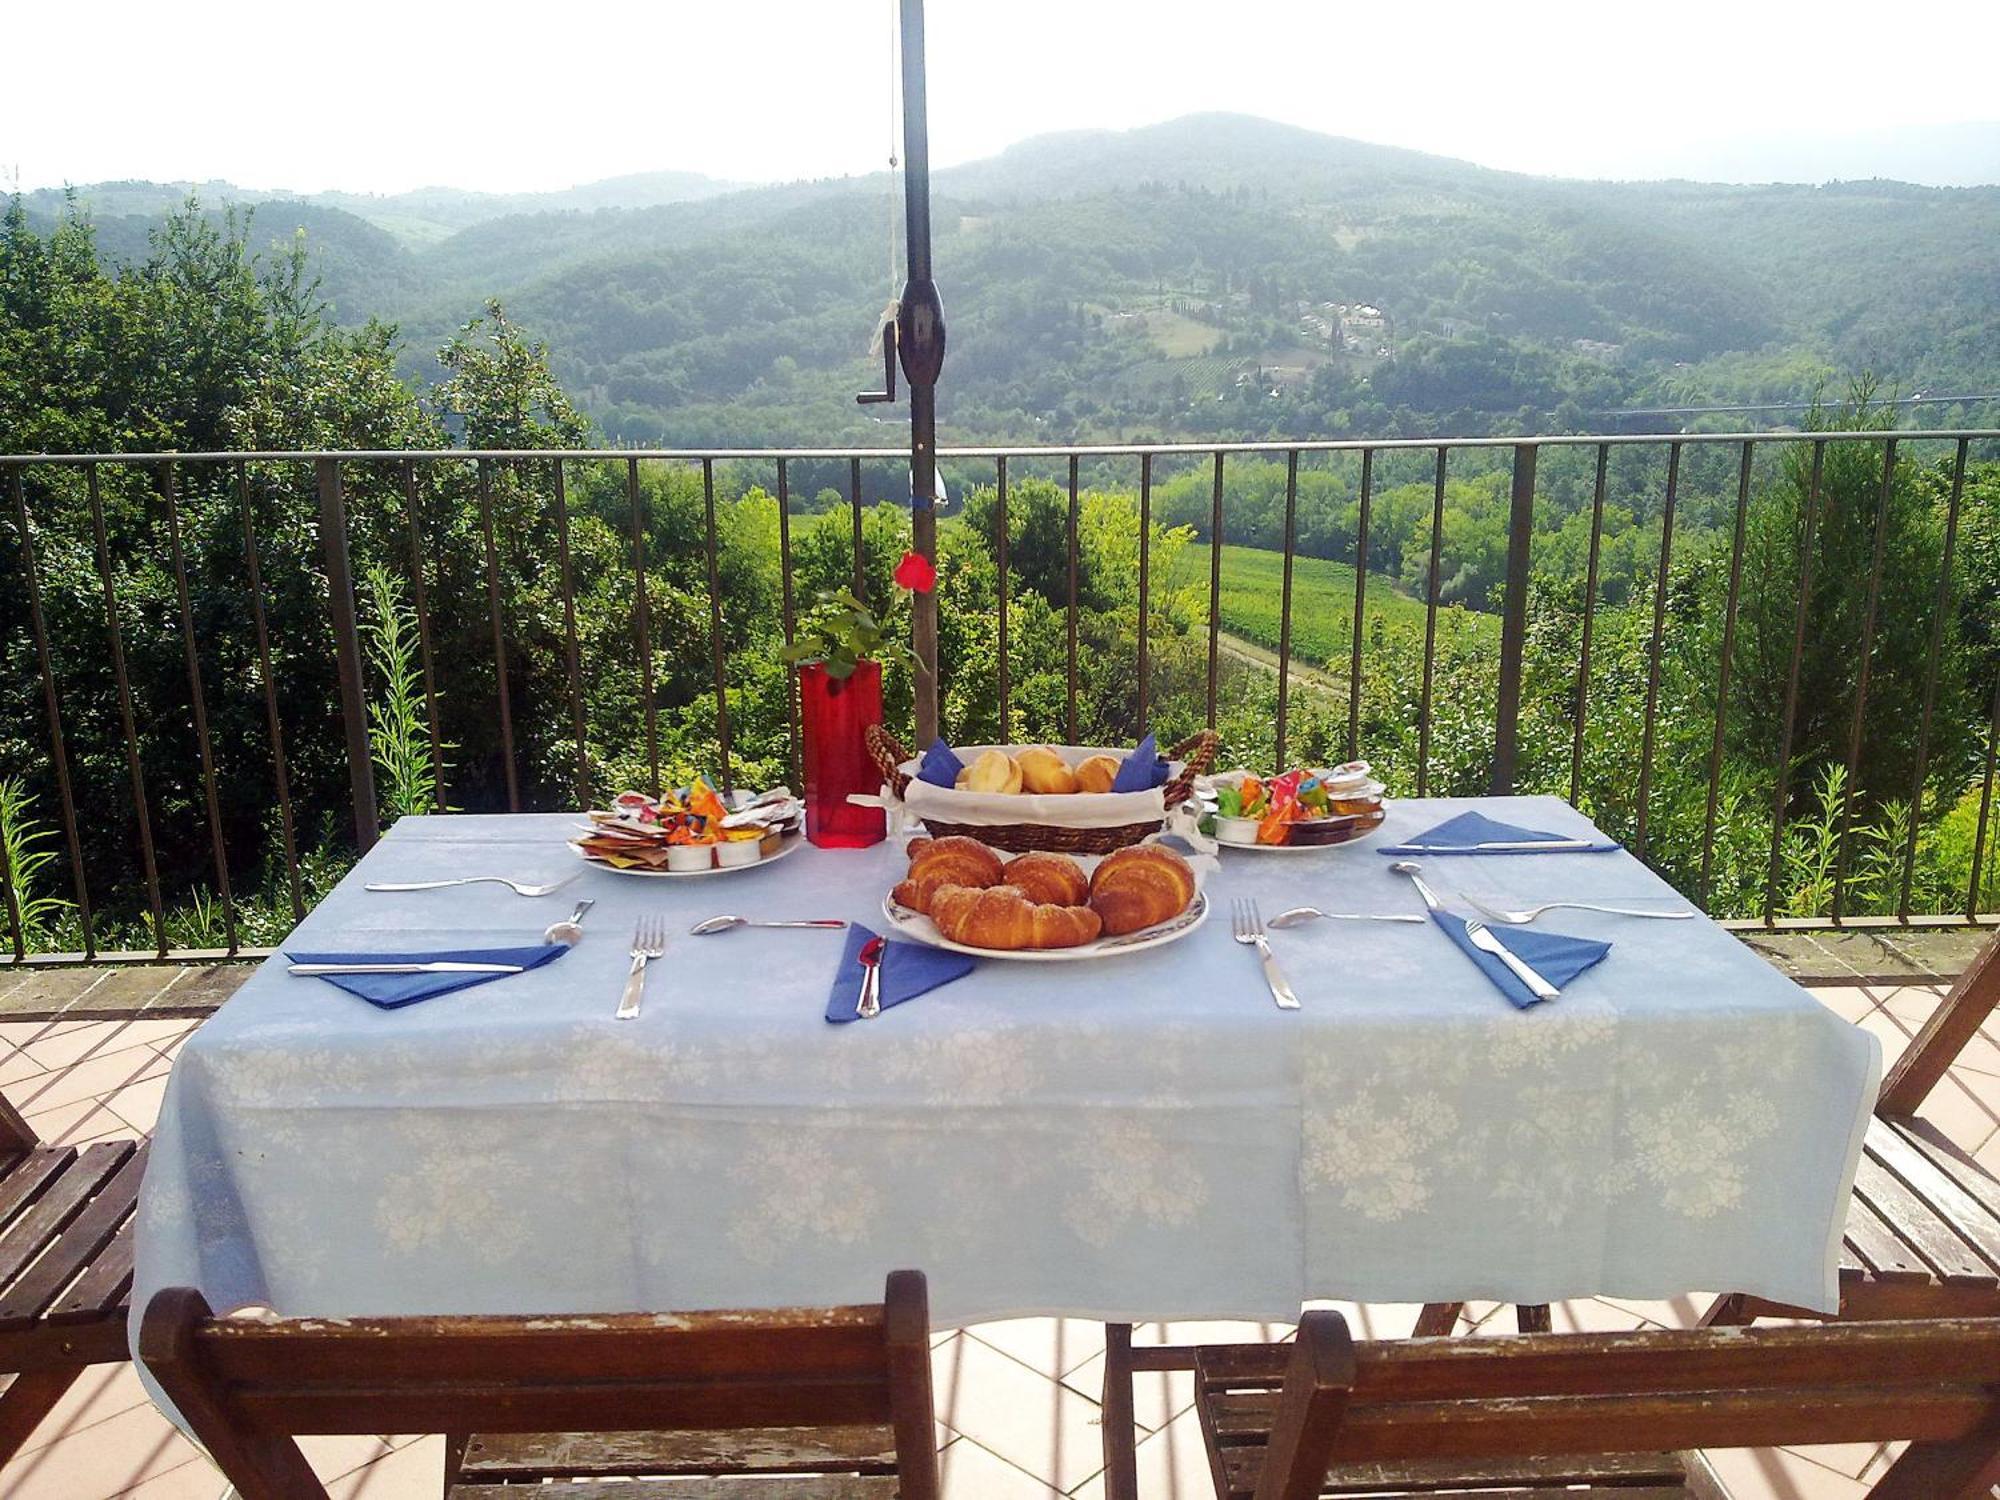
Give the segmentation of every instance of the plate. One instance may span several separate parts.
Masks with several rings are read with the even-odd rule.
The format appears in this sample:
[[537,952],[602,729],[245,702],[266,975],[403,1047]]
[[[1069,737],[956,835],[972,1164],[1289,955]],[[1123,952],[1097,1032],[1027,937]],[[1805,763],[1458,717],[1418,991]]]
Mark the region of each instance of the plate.
[[1218,837],[1215,841],[1219,849],[1275,854],[1322,854],[1363,843],[1380,832],[1384,823],[1377,823],[1374,827],[1350,838],[1336,842],[1319,844],[1281,845],[1229,842]]
[[1189,935],[1205,921],[1209,904],[1204,892],[1198,891],[1190,905],[1173,919],[1138,932],[1067,948],[1047,949],[990,949],[961,944],[945,939],[928,917],[897,904],[891,896],[884,896],[882,910],[895,934],[930,946],[984,958],[1041,962],[1071,962],[1120,957],[1173,943]]
[[765,867],[786,857],[806,841],[802,835],[794,834],[783,839],[779,851],[749,864],[730,866],[715,866],[705,870],[679,871],[644,868],[622,869],[589,856],[572,844],[566,844],[577,858],[587,865],[613,875],[643,878],[666,878],[687,879],[729,875]]

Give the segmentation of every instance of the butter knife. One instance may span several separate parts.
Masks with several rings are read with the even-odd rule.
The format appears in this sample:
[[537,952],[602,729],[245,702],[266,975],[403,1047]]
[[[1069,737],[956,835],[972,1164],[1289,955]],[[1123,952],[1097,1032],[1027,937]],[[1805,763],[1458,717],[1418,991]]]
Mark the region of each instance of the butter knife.
[[1550,999],[1559,995],[1560,991],[1509,949],[1481,921],[1466,921],[1465,928],[1469,940],[1478,948],[1496,957],[1540,999]]
[[485,974],[508,974],[524,972],[524,966],[503,964],[450,961],[432,961],[415,963],[331,963],[290,965],[287,972],[293,976],[309,977],[339,975],[452,973]]
[[865,943],[857,956],[863,971],[861,990],[857,1006],[857,1017],[864,1019],[874,1018],[880,1011],[880,968],[886,949],[885,940],[878,936]]

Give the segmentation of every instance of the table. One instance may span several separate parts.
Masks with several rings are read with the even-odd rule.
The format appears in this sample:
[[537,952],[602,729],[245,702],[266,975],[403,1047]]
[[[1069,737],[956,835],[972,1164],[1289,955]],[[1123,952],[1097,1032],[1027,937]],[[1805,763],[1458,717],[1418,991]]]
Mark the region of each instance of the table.
[[[899,847],[797,853],[778,864],[708,881],[646,881],[591,870],[557,897],[522,900],[493,885],[394,897],[362,891],[362,881],[496,872],[536,881],[568,873],[570,816],[417,817],[400,821],[294,935],[299,949],[417,949],[531,941],[579,895],[597,898],[582,946],[543,969],[389,1013],[268,964],[186,1043],[167,1089],[140,1211],[134,1309],[162,1285],[193,1283],[219,1308],[261,1303],[288,1314],[514,1313],[764,1306],[866,1300],[891,1266],[923,1268],[941,1324],[1050,1313],[1097,1319],[1295,1318],[1301,1299],[1551,1301],[1596,1294],[1650,1299],[1719,1288],[1831,1311],[1840,1226],[1881,1063],[1878,1042],[1834,1016],[1715,925],[1561,913],[1541,925],[1617,944],[1553,1003],[1516,1012],[1432,925],[1317,923],[1273,935],[1304,1009],[1275,1009],[1251,952],[1230,941],[1227,898],[1255,895],[1267,914],[1305,899],[1335,911],[1419,911],[1415,894],[1372,846],[1409,837],[1473,803],[1399,802],[1375,840],[1312,857],[1225,852],[1210,889],[1221,915],[1175,946],[1084,965],[985,962],[970,976],[864,1023],[830,1027],[821,1019],[840,934],[748,930],[672,941],[635,1023],[612,1020],[636,916],[665,911],[678,931],[715,912],[880,920],[879,899],[904,866]],[[1428,860],[1435,883],[1516,904],[1563,898],[1673,898],[1662,881],[1624,852]],[[1478,802],[1491,816],[1570,835],[1594,830],[1557,798]]]

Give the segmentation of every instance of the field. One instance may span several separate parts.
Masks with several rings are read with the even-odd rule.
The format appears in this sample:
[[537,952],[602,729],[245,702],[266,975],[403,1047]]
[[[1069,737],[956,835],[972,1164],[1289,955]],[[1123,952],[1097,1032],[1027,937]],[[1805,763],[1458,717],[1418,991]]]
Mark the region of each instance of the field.
[[[1353,567],[1348,564],[1310,557],[1294,558],[1292,605],[1292,650],[1295,661],[1344,667],[1350,652],[1355,580]],[[1220,605],[1223,630],[1274,650],[1280,645],[1283,557],[1279,552],[1227,544],[1223,549]],[[1366,613],[1371,629],[1378,620],[1389,629],[1422,631],[1426,608],[1421,601],[1397,590],[1387,579],[1371,574],[1366,595]],[[1179,555],[1172,583],[1194,587],[1205,597],[1210,554],[1206,545],[1196,542]],[[1498,619],[1456,611],[1440,611],[1440,629],[1455,628],[1498,637]]]

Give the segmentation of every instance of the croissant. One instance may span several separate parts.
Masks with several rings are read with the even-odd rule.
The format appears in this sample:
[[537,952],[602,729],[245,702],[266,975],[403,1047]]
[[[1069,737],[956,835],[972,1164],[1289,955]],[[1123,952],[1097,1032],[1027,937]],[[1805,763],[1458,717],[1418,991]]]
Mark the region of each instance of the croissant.
[[1098,864],[1091,877],[1089,905],[1102,920],[1103,931],[1109,936],[1128,933],[1168,920],[1187,908],[1198,889],[1192,867],[1176,852],[1155,843],[1118,849]]
[[912,910],[928,913],[934,891],[948,884],[978,889],[997,884],[1002,876],[1002,861],[991,849],[969,837],[952,836],[940,839],[916,838],[909,843],[910,864],[907,878],[892,889],[892,900]]
[[1074,768],[1079,791],[1101,793],[1111,791],[1120,767],[1119,758],[1106,754],[1097,754],[1086,758]]
[[1001,883],[1013,886],[1023,891],[1031,901],[1062,906],[1085,906],[1090,884],[1080,865],[1068,856],[1052,853],[1027,853],[1007,861],[1002,870]]
[[1077,775],[1051,747],[1030,747],[1019,752],[1014,758],[1020,770],[1023,791],[1036,794],[1071,794],[1078,790]]
[[933,892],[930,915],[941,934],[951,941],[973,947],[997,949],[1041,949],[1077,946],[1094,940],[1102,929],[1098,915],[1087,907],[1032,902],[1019,888],[1004,885],[981,889],[945,886]]

